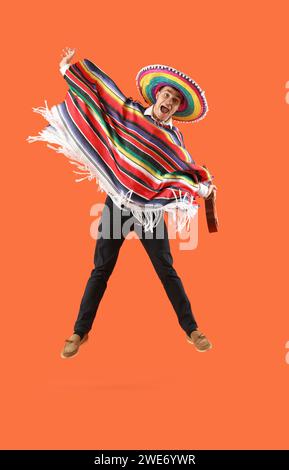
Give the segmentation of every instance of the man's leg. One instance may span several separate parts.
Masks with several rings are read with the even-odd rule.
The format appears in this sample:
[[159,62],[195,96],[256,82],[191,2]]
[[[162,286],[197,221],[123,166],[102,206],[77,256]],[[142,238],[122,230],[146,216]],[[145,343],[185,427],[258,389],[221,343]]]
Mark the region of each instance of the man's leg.
[[[173,259],[171,254],[166,223],[163,216],[158,225],[158,231],[156,226],[151,234],[149,234],[149,239],[142,228],[142,236],[140,240],[150,258],[153,265],[163,285],[175,311],[177,315],[179,323],[183,330],[190,336],[191,332],[197,329],[197,323],[192,312],[190,302],[185,292],[182,282],[173,266]],[[160,235],[159,225],[163,223],[163,232],[161,238],[156,237],[158,232]]]
[[99,237],[96,242],[94,257],[94,267],[88,280],[81,302],[77,319],[74,326],[74,333],[78,335],[82,338],[91,328],[96,315],[97,310],[101,300],[107,287],[107,283],[116,263],[124,238],[121,232],[120,238],[113,238],[113,201],[108,195],[104,204],[109,208],[109,213],[103,211],[98,229],[98,234],[102,229],[102,234],[107,235],[109,232],[109,238]]

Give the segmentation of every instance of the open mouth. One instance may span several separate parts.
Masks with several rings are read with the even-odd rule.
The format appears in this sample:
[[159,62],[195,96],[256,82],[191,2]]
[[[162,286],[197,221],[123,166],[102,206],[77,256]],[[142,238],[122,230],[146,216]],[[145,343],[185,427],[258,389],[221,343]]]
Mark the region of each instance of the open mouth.
[[163,114],[167,114],[169,111],[170,110],[166,107],[162,105],[161,104],[160,109]]

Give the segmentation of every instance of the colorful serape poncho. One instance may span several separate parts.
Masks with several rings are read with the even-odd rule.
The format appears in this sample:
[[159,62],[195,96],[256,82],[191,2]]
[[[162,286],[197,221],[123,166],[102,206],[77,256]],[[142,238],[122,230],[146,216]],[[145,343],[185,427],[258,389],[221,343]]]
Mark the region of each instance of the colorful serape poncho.
[[136,101],[125,96],[110,77],[87,58],[70,65],[64,75],[69,87],[65,101],[49,109],[45,100],[45,107],[32,109],[41,114],[50,123],[36,136],[28,136],[28,142],[47,141],[49,147],[69,158],[69,162],[77,166],[80,171],[74,171],[84,176],[76,181],[97,179],[98,189],[107,193],[120,208],[127,207],[143,226],[145,231],[152,230],[158,223],[164,211],[173,212],[177,232],[181,230],[197,212],[199,206],[196,202],[198,186],[198,182],[211,182],[213,177],[207,169],[195,163],[186,149],[180,131],[175,127],[161,126],[149,116],[143,114],[146,108]]

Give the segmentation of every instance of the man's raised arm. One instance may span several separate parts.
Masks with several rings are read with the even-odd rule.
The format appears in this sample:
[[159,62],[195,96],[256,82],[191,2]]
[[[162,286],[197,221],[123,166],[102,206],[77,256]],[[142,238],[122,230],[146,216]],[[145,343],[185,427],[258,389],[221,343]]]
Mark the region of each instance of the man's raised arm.
[[71,61],[75,53],[75,49],[73,49],[66,47],[67,48],[63,49],[64,57],[63,55],[62,59],[59,64],[59,65],[60,72],[63,76],[68,68],[69,68],[70,64]]

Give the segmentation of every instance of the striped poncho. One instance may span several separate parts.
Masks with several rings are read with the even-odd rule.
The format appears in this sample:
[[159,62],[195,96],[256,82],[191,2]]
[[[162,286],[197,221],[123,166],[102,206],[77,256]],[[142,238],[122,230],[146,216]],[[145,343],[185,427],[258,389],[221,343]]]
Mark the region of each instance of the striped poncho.
[[81,171],[75,171],[83,176],[75,181],[95,179],[99,190],[106,192],[120,208],[127,207],[143,226],[145,231],[152,230],[158,223],[164,212],[172,212],[177,231],[181,231],[196,213],[199,207],[196,201],[199,182],[211,182],[213,177],[207,169],[195,163],[186,149],[180,132],[174,125],[172,128],[160,126],[149,116],[143,114],[146,108],[136,101],[125,96],[111,78],[91,61],[84,59],[70,65],[64,76],[69,88],[65,100],[49,109],[45,100],[45,107],[32,108],[39,113],[50,123],[36,136],[28,136],[28,142],[47,141],[49,147],[64,155]]

